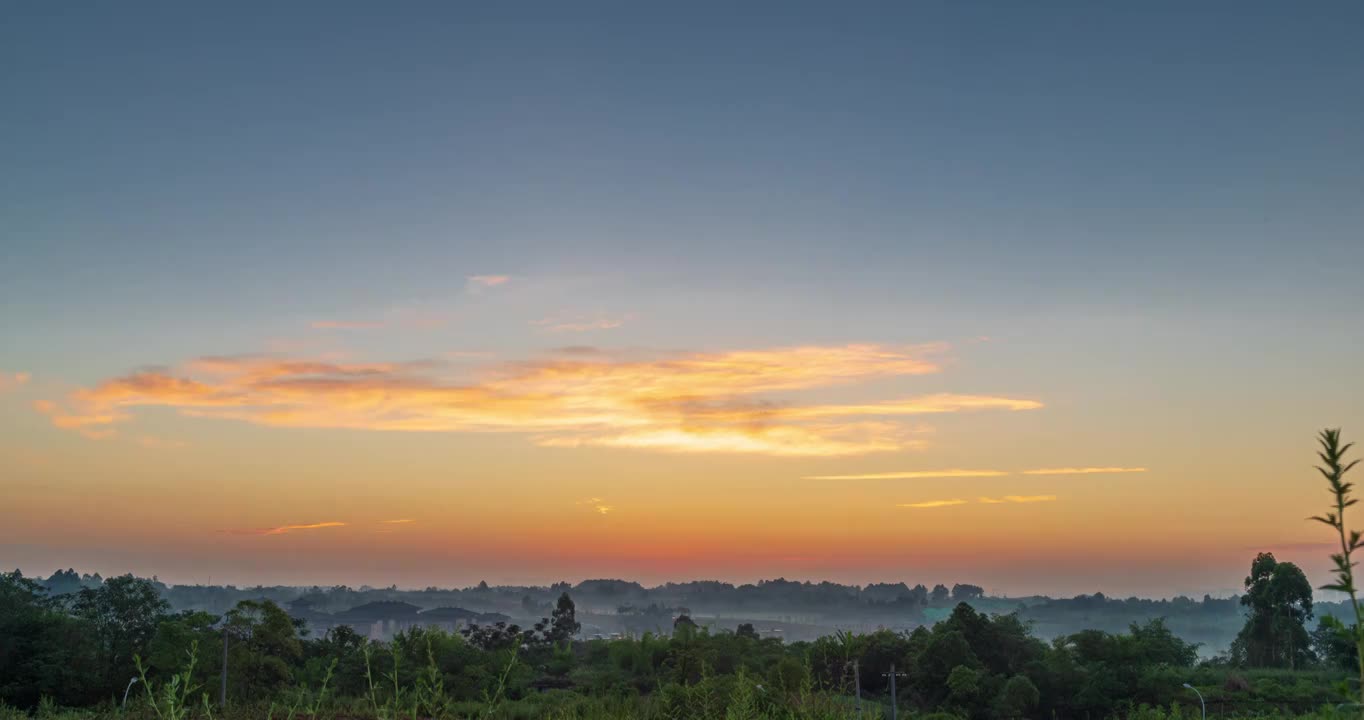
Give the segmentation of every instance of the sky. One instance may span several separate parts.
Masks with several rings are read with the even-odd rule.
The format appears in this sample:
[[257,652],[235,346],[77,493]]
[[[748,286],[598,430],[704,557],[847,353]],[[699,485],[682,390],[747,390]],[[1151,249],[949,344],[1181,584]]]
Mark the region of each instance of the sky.
[[1324,583],[1330,531],[1305,521],[1329,500],[1312,466],[1318,429],[1364,434],[1364,131],[1364,5],[1330,1],[1301,6],[1275,2],[1027,3],[305,3],[8,5],[0,33],[0,567],[153,575],[175,582],[389,585],[543,584],[580,578],[968,582],[1006,593],[1224,594],[1237,590],[1256,551],[1273,551]]

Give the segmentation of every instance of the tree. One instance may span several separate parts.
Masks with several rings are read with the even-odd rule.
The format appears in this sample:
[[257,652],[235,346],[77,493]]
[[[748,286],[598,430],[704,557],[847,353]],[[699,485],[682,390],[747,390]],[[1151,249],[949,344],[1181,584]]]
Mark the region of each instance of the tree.
[[1241,604],[1251,609],[1245,625],[1233,643],[1232,654],[1237,661],[1253,667],[1282,667],[1295,668],[1312,660],[1311,642],[1303,623],[1312,616],[1312,588],[1302,570],[1292,563],[1279,563],[1271,553],[1260,553],[1252,563],[1251,573],[1245,580],[1246,594],[1241,597]]
[[230,638],[228,650],[229,691],[237,697],[254,697],[260,694],[275,691],[289,683],[293,677],[292,667],[302,658],[303,650],[299,634],[299,624],[274,602],[267,600],[254,601],[244,600],[226,615]]
[[673,633],[675,638],[685,641],[694,638],[698,631],[698,626],[688,614],[681,614],[673,621]]
[[941,584],[936,584],[932,590],[930,596],[930,603],[936,605],[943,604],[949,600],[950,592],[948,588]]
[[962,601],[979,598],[984,595],[984,590],[979,586],[968,584],[955,584],[951,590],[951,596],[953,600]]
[[928,589],[922,584],[917,584],[911,588],[907,597],[909,602],[912,604],[923,606],[928,604],[929,593]]
[[1358,650],[1353,642],[1348,630],[1342,635],[1340,620],[1328,615],[1320,618],[1317,628],[1311,632],[1313,648],[1319,660],[1328,667],[1349,671],[1356,669],[1358,665]]
[[556,643],[569,640],[580,631],[581,625],[576,619],[576,610],[575,605],[568,593],[564,591],[558,599],[556,607],[552,612],[552,619],[549,633],[549,639]]
[[0,573],[0,706],[33,707],[45,695],[64,705],[76,705],[96,702],[106,695],[107,685],[101,675],[101,659],[95,655],[89,625],[62,612],[57,601],[47,596],[44,587],[15,570],[11,573]]
[[963,715],[969,717],[975,714],[980,703],[981,697],[981,673],[964,665],[959,665],[951,670],[946,681],[948,692],[947,703]]
[[68,568],[67,570],[58,570],[43,583],[51,595],[56,596],[77,593],[82,587],[81,577],[72,569]]
[[756,630],[752,623],[741,623],[737,626],[736,633],[736,637],[753,639],[755,640],[760,639],[760,635]]
[[1036,686],[1025,676],[1017,675],[1010,678],[1005,684],[996,701],[998,715],[1007,718],[1014,718],[1023,717],[1031,710],[1037,706],[1040,700],[1040,693]]
[[104,683],[111,688],[121,686],[134,672],[133,656],[143,650],[151,640],[159,624],[169,613],[170,605],[157,591],[152,581],[135,577],[130,574],[110,579],[97,588],[83,588],[77,594],[72,606],[73,615],[89,622],[97,639],[97,645],[102,661]]

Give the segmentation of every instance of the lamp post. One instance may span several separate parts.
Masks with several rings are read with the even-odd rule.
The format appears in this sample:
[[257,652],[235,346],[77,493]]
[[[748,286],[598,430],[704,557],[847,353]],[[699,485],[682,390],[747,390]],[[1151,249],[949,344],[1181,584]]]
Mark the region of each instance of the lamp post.
[[125,688],[125,691],[122,702],[122,706],[126,708],[126,704],[131,687],[138,682],[138,677],[134,676],[130,680],[128,684]]
[[1199,697],[1201,706],[1203,720],[1206,720],[1206,704],[1200,691],[1189,683],[1184,683],[1182,687],[1192,690]]

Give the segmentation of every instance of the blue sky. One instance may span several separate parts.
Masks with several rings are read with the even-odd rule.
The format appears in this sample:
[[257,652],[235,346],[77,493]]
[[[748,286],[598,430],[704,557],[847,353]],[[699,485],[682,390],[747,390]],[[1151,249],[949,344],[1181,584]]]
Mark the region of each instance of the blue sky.
[[[198,355],[346,351],[368,359],[407,360],[463,350],[525,356],[579,340],[540,332],[548,324],[622,320],[620,332],[594,334],[581,344],[680,350],[944,341],[962,349],[988,335],[991,350],[959,355],[952,380],[1046,397],[1081,441],[1116,447],[1145,433],[1229,423],[1218,447],[1360,417],[1364,176],[1364,6],[1350,2],[1082,3],[527,3],[499,4],[237,3],[215,7],[133,2],[78,8],[45,2],[10,6],[0,27],[0,369],[87,387],[140,366],[172,366]],[[314,322],[385,323],[378,332],[315,332]],[[469,276],[508,275],[506,288],[470,289]],[[435,316],[439,331],[411,331]]]

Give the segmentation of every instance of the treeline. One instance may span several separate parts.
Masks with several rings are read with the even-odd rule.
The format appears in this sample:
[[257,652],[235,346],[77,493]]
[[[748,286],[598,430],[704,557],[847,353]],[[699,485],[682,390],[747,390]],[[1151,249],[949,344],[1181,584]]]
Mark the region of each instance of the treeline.
[[[909,586],[905,583],[877,583],[864,586],[790,581],[782,578],[738,585],[715,581],[670,583],[650,588],[635,582],[611,579],[587,580],[574,585],[564,582],[543,586],[491,586],[484,582],[472,587],[411,589],[337,586],[326,587],[202,585],[166,585],[153,577],[152,584],[177,609],[229,608],[241,599],[269,599],[280,604],[300,600],[317,610],[336,613],[371,602],[400,601],[423,607],[450,606],[511,608],[515,606],[549,606],[564,591],[573,594],[587,610],[610,612],[619,607],[658,605],[692,607],[699,611],[746,609],[826,612],[847,609],[862,611],[879,606],[894,606],[898,610],[919,607],[949,607],[957,602],[978,600],[986,596],[982,587],[965,583]],[[99,574],[81,574],[69,568],[40,581],[52,594],[68,594],[103,583]]]
[[[1333,688],[1342,674],[1320,663],[1295,671],[1251,671],[1198,662],[1197,648],[1156,619],[1116,634],[1092,629],[1044,643],[1017,614],[987,615],[959,602],[939,624],[906,632],[841,633],[812,642],[788,643],[760,636],[750,627],[712,633],[679,616],[671,634],[612,640],[575,640],[576,606],[563,592],[542,621],[524,627],[505,623],[467,628],[462,635],[425,628],[406,629],[390,642],[372,642],[344,625],[310,638],[299,622],[271,600],[243,600],[225,614],[173,610],[153,583],[125,575],[55,598],[44,586],[15,572],[0,577],[0,701],[15,709],[61,706],[114,709],[130,691],[129,712],[159,715],[172,695],[183,711],[197,715],[371,717],[855,717],[859,695],[866,711],[877,715],[893,701],[902,709],[979,720],[999,718],[1099,718],[1132,714],[1144,706],[1171,707],[1196,702],[1183,683],[1193,683],[1223,712],[1303,711],[1341,699]],[[226,709],[215,707],[225,661],[228,680]],[[890,693],[892,667],[896,674],[896,694]]]
[[[222,615],[242,600],[270,600],[297,614],[303,610],[340,616],[358,607],[380,603],[405,603],[424,609],[456,607],[526,619],[547,614],[560,594],[571,593],[581,611],[651,619],[644,626],[653,627],[660,618],[669,622],[681,610],[711,618],[772,619],[787,617],[826,627],[881,625],[905,629],[942,620],[958,602],[967,602],[982,613],[1015,613],[1033,625],[1034,634],[1047,639],[1095,628],[1119,633],[1133,623],[1163,618],[1178,635],[1200,644],[1206,656],[1227,650],[1246,619],[1240,598],[1176,597],[1172,599],[1116,598],[1097,593],[1070,598],[989,596],[981,586],[966,583],[926,585],[887,582],[862,586],[823,582],[799,582],[781,579],[738,585],[714,581],[669,583],[650,588],[624,580],[594,580],[538,586],[491,586],[484,582],[472,587],[411,589],[335,586],[331,587],[167,585],[153,578],[151,583],[176,611],[199,610]],[[40,582],[53,594],[58,595],[100,586],[101,577],[63,570]],[[1339,609],[1323,604],[1321,614],[1335,614]]]

